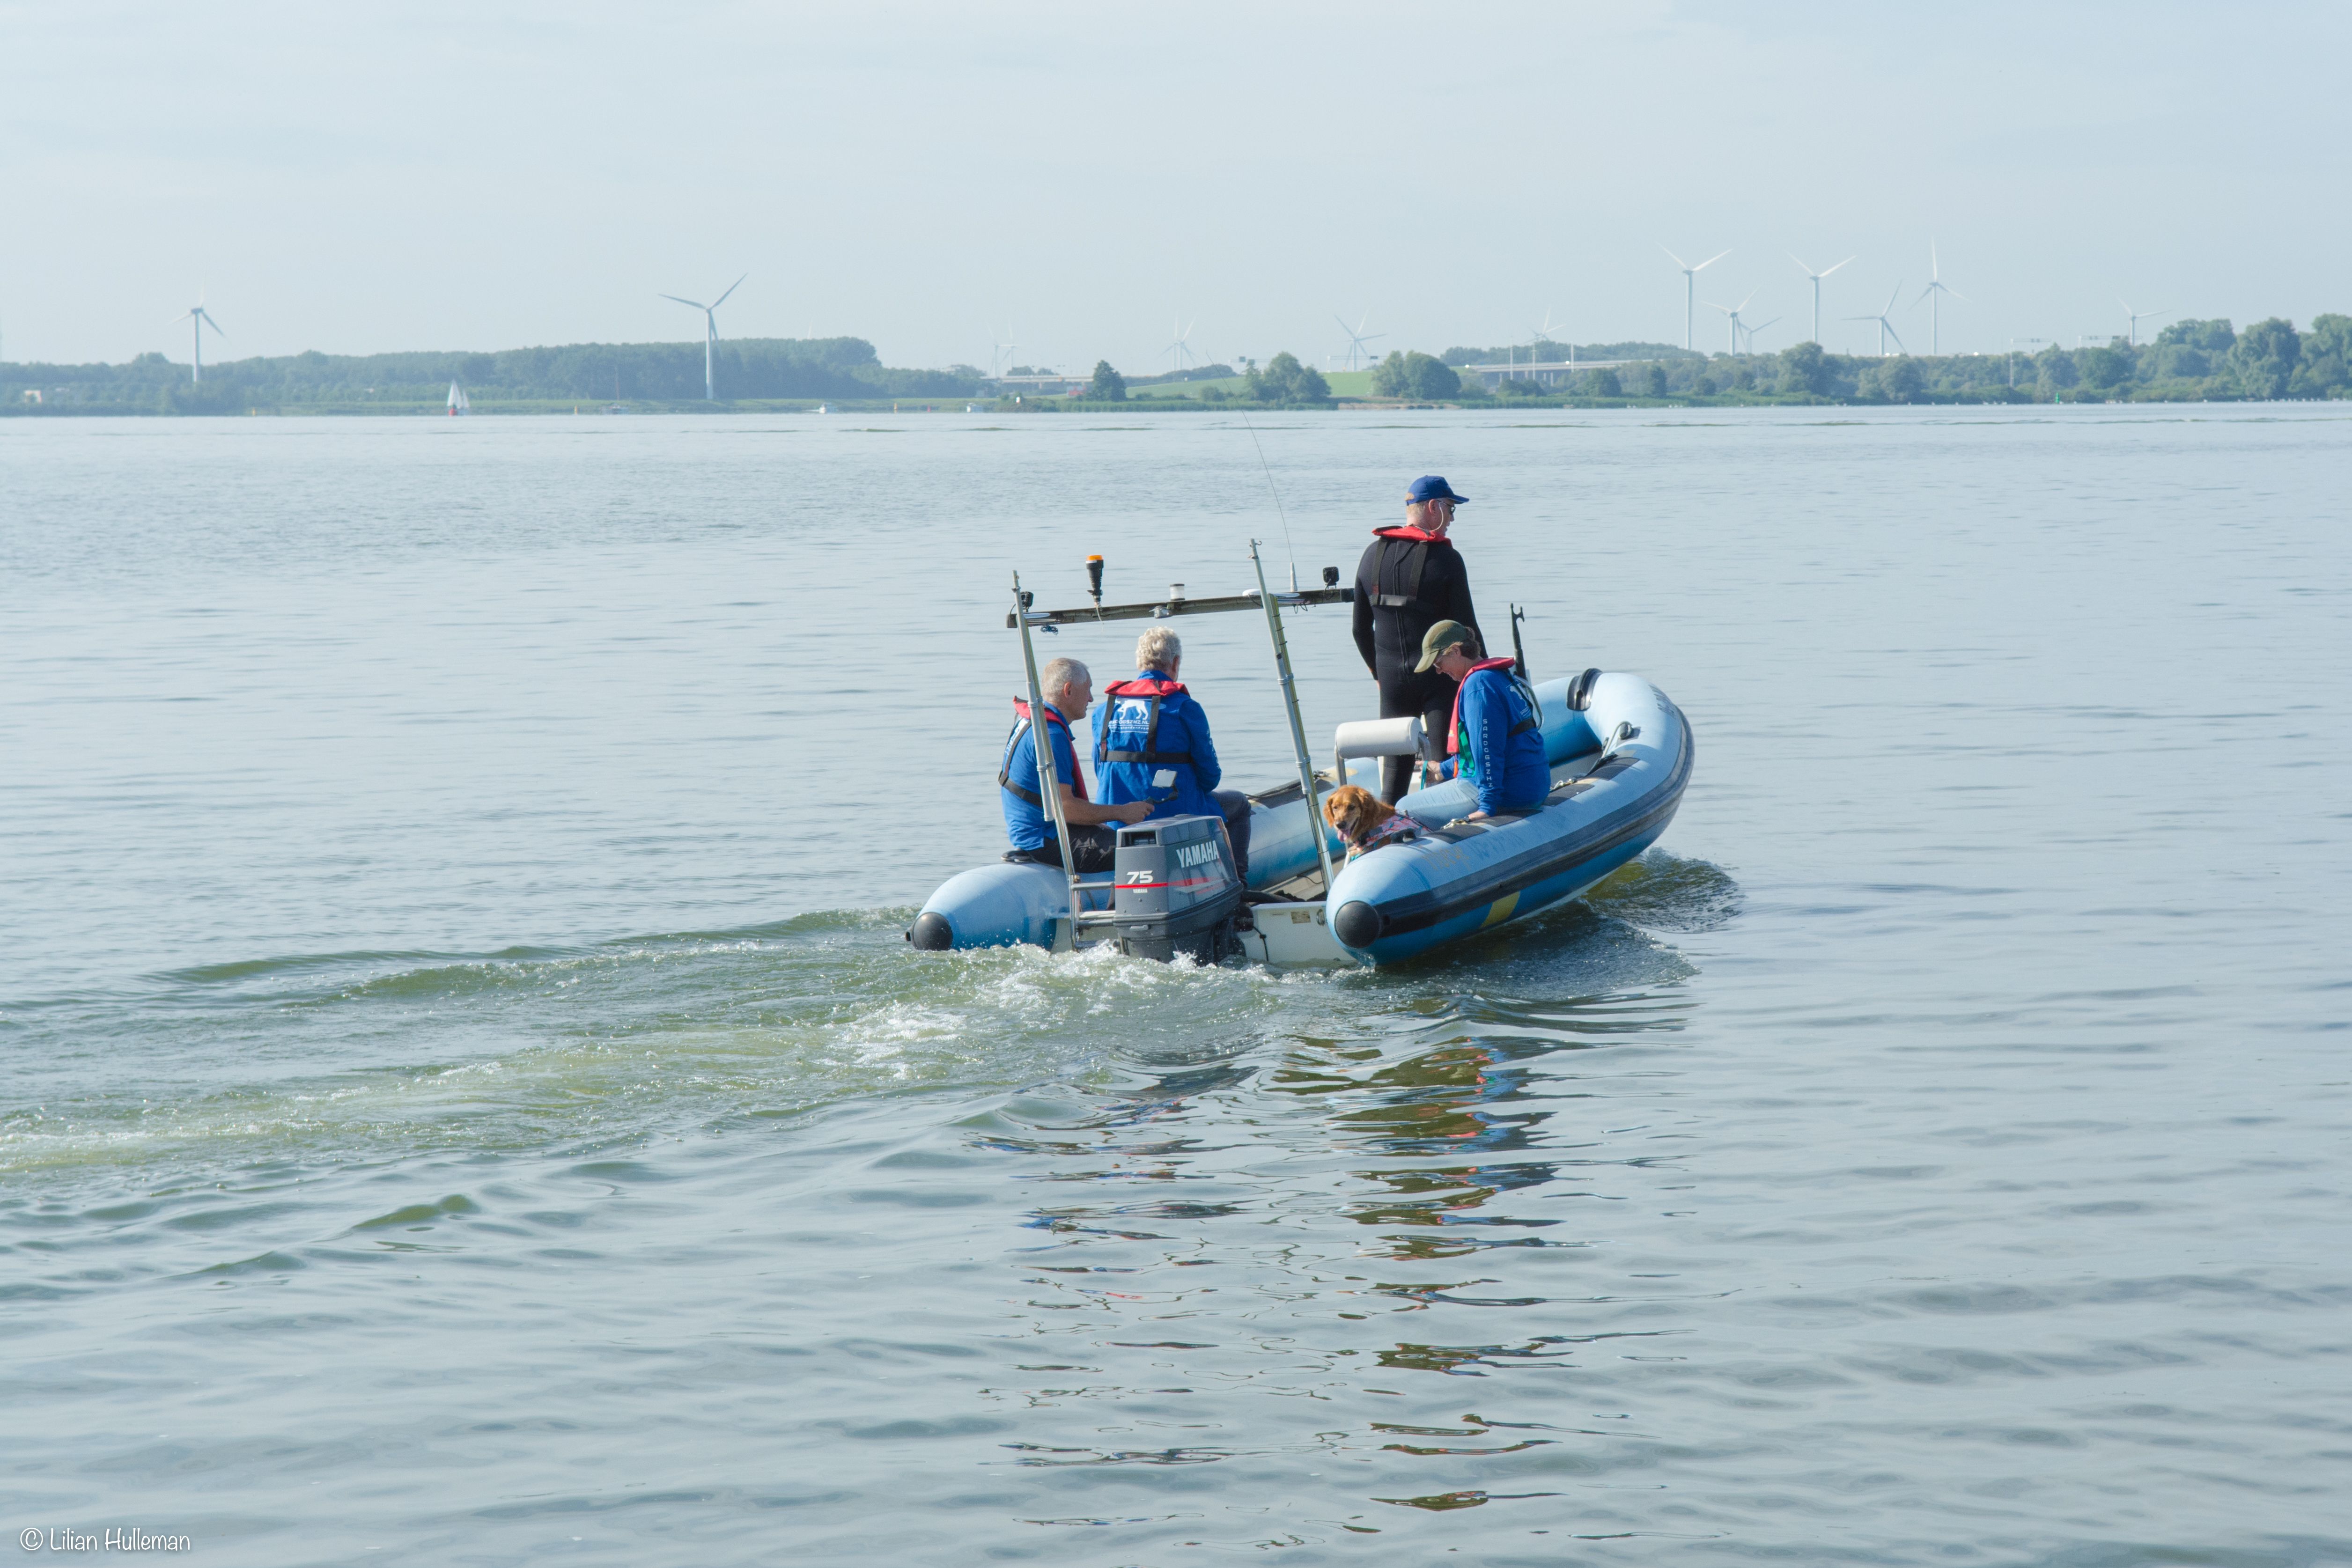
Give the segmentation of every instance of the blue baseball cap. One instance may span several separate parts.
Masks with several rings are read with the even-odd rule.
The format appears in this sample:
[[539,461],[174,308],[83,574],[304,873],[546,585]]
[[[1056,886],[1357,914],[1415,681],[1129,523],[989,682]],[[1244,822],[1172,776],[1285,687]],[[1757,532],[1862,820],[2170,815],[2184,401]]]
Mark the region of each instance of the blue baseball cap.
[[1456,494],[1442,476],[1425,475],[1414,480],[1408,490],[1407,498],[1409,503],[1418,504],[1435,499],[1448,499],[1459,504],[1466,503],[1467,497]]

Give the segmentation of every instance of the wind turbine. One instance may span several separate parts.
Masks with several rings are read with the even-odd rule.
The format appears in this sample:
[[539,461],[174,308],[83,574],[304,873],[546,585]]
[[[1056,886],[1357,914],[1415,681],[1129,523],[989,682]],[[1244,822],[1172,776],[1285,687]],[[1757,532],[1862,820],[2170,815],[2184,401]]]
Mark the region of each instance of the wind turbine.
[[174,319],[174,324],[183,319],[191,322],[194,345],[192,382],[201,382],[201,363],[202,330],[208,326],[218,335],[225,337],[226,333],[210,316],[202,302],[200,289],[200,301],[181,318]]
[[1010,368],[1012,352],[1020,346],[1017,342],[1010,340],[1013,329],[1009,321],[1006,329],[1008,341],[992,344],[992,364],[994,374],[1000,375]]
[[[1529,364],[1534,365],[1540,361],[1540,345],[1551,340],[1550,334],[1555,329],[1550,319],[1551,312],[1547,307],[1542,325],[1531,329]],[[1516,343],[1509,345],[1512,361],[1516,364]],[[1510,373],[1516,380],[1516,370]],[[1530,370],[1530,377],[1538,373]]]
[[748,277],[747,273],[741,277],[714,301],[709,305],[675,296],[664,295],[659,297],[702,310],[706,316],[706,401],[715,401],[715,384],[713,375],[713,352],[717,339],[715,320],[715,311]]
[[1727,313],[1729,340],[1728,352],[1736,354],[1739,351],[1738,334],[1741,329],[1740,313],[1753,298],[1755,290],[1751,289],[1750,294],[1743,299],[1738,307],[1726,307],[1709,301],[1710,307]]
[[2137,347],[2137,327],[2138,320],[2145,319],[2159,319],[2175,313],[2169,310],[2156,312],[2134,311],[2126,301],[2119,300],[2130,319],[2130,343]]
[[1729,249],[1694,266],[1684,263],[1681,258],[1662,244],[1661,247],[1685,274],[1686,282],[1685,350],[1692,349],[1696,273],[1730,255]]
[[1171,354],[1171,374],[1194,358],[1188,347],[1189,335],[1196,323],[1187,324],[1171,320],[1171,340],[1165,350]]
[[1793,259],[1812,283],[1813,299],[1812,316],[1813,323],[1812,341],[1820,342],[1821,281],[1857,257],[1852,256],[1820,273],[1814,273],[1804,263],[1790,253]]
[[1885,357],[1885,343],[1890,337],[1894,338],[1898,349],[1903,348],[1899,336],[1894,330],[1886,314],[1895,307],[1902,285],[1898,282],[1885,308],[1878,314],[1850,317],[1843,319],[1851,320],[1875,321],[1879,328],[1879,357]]
[[1939,353],[1939,326],[1937,308],[1941,295],[1949,294],[1954,298],[1965,301],[1965,297],[1940,282],[1935,246],[1931,240],[1931,280],[1919,298],[1934,301],[1931,305],[1931,355]]
[[1369,321],[1369,312],[1363,313],[1355,328],[1349,328],[1343,319],[1335,312],[1335,319],[1350,340],[1347,356],[1347,368],[1351,371],[1357,368],[1359,357],[1369,363],[1376,357],[1367,345],[1386,334],[1363,334],[1362,329]]
[[1751,355],[1755,350],[1755,341],[1758,334],[1777,323],[1781,318],[1774,318],[1764,323],[1744,327],[1748,346],[1748,350]]

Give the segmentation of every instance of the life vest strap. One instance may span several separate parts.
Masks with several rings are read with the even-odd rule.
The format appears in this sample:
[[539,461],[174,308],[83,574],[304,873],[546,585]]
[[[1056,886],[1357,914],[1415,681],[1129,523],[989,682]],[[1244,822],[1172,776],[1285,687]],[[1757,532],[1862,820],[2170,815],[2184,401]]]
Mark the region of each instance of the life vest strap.
[[[1190,765],[1192,759],[1191,752],[1161,752],[1156,746],[1162,691],[1148,691],[1147,728],[1143,751],[1111,751],[1108,749],[1110,727],[1107,714],[1097,749],[1097,767],[1112,763],[1131,763],[1157,767],[1178,764]],[[1139,693],[1120,690],[1129,682],[1108,688],[1106,695],[1114,706],[1120,700],[1133,700]],[[1155,684],[1181,693],[1182,686],[1162,681]]]
[[[1028,706],[1024,699],[1014,698],[1016,721],[1008,736],[1000,769],[999,780],[1000,788],[1031,806],[1044,810],[1045,802],[1041,794],[1013,782],[1009,770],[1016,745],[1028,730],[1030,719]],[[1087,800],[1088,797],[1084,773],[1076,768],[1076,750],[1073,743],[1074,779],[1072,789],[1078,800]],[[1058,724],[1066,737],[1070,736],[1070,724],[1049,706],[1046,715],[1049,733]],[[1047,813],[1045,826],[1050,833],[1052,827],[1051,813]]]
[[[1406,551],[1394,553],[1384,545],[1376,569],[1373,598],[1375,605],[1381,608],[1402,608],[1416,602],[1421,597],[1429,551],[1435,540],[1414,530],[1381,531],[1387,538],[1406,543]],[[1407,558],[1412,562],[1409,589],[1403,570],[1391,571],[1391,568],[1401,568]]]

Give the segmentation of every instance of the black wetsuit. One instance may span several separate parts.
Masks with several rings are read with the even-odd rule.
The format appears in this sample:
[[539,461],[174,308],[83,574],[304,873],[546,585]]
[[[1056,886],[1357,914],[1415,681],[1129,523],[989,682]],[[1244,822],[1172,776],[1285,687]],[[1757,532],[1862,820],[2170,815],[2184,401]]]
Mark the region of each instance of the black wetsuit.
[[[1424,635],[1438,621],[1452,619],[1478,631],[1464,562],[1450,542],[1401,538],[1378,533],[1362,557],[1356,578],[1353,623],[1354,638],[1368,667],[1379,682],[1381,717],[1422,716],[1426,759],[1442,762],[1456,684],[1435,670],[1415,674]],[[1411,782],[1412,758],[1395,756],[1383,759],[1381,797],[1391,804],[1404,794]]]

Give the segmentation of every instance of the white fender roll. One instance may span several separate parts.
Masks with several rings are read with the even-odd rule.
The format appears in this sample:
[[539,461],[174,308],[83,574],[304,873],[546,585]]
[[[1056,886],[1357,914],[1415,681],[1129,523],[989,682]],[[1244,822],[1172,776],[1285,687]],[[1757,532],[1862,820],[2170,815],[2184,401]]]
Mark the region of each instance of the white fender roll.
[[1414,754],[1419,751],[1423,738],[1423,726],[1418,716],[1397,718],[1352,721],[1338,725],[1335,734],[1335,754],[1339,759]]

